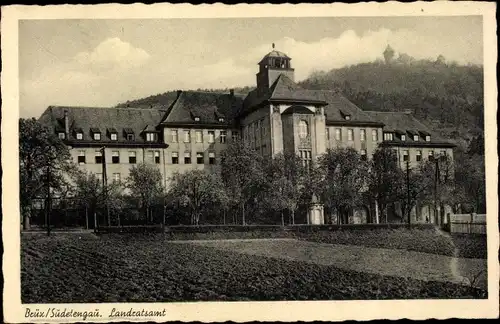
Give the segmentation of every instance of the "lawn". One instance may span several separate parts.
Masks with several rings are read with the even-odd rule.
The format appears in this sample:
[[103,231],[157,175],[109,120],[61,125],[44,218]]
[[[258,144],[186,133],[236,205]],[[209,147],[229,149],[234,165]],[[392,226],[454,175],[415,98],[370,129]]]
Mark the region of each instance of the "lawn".
[[487,259],[486,236],[481,235],[449,234],[441,233],[434,229],[421,229],[415,228],[409,229],[399,228],[397,229],[378,229],[319,231],[304,232],[266,231],[231,232],[185,233],[171,233],[167,234],[170,240],[199,240],[222,239],[273,238],[292,238],[314,242],[363,246],[376,248],[397,249],[465,258]]
[[449,298],[486,298],[484,291],[454,284],[439,282],[429,282],[344,270],[331,266],[277,259],[220,250],[205,246],[169,243],[164,235],[104,235],[96,238],[92,235],[56,234],[51,237],[34,234],[23,234],[21,244],[21,265],[22,303],[135,302],[217,300],[337,300],[382,299]]

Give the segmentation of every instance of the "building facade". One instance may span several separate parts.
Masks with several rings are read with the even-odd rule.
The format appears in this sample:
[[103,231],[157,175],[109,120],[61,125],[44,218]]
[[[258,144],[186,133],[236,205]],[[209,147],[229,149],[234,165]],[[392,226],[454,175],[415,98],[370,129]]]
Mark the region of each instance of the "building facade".
[[[256,78],[256,88],[244,97],[233,92],[221,93],[194,91],[178,91],[176,96],[146,109],[129,107],[123,108],[48,107],[40,118],[41,122],[51,128],[69,147],[73,159],[81,168],[102,176],[102,147],[105,153],[107,181],[125,180],[134,164],[145,162],[157,166],[162,174],[166,188],[173,173],[196,169],[211,169],[220,162],[220,155],[230,142],[241,139],[263,155],[268,156],[286,152],[294,152],[306,163],[315,160],[329,148],[350,147],[355,149],[366,159],[370,159],[378,145],[392,146],[398,153],[401,166],[405,167],[407,161],[414,167],[422,160],[442,154],[452,157],[454,145],[442,139],[408,112],[376,112],[364,111],[335,90],[306,90],[296,84],[290,56],[274,50],[262,58]],[[357,216],[355,212],[351,222],[366,222],[371,220],[368,207]],[[419,206],[414,212],[416,221],[431,216],[431,209],[427,208],[427,216],[422,216],[424,208]]]

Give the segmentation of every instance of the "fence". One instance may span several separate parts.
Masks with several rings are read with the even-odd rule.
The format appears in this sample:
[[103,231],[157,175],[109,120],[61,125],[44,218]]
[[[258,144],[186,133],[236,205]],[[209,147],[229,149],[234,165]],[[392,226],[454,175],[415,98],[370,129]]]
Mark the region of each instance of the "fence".
[[486,234],[486,214],[479,214],[473,213],[471,214],[454,214],[450,215],[449,229],[451,233],[481,234],[484,235]]

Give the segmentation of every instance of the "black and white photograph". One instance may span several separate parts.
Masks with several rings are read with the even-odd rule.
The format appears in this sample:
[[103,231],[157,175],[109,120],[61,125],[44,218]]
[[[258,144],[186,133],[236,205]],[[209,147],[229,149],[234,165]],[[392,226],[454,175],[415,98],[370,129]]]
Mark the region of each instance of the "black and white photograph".
[[[6,7],[2,15],[2,104],[3,233],[9,232],[12,246],[4,239],[14,274],[5,280],[19,298],[10,318],[23,322],[162,321],[183,318],[179,307],[219,305],[221,321],[238,319],[222,312],[223,307],[254,307],[248,319],[259,320],[259,308],[271,312],[300,306],[306,314],[308,303],[349,301],[360,310],[364,301],[377,301],[396,312],[393,302],[441,302],[450,304],[446,318],[466,316],[463,302],[477,303],[469,311],[498,318],[498,229],[496,129],[496,40],[484,41],[495,32],[494,5],[458,6],[449,15],[427,3],[425,12],[407,3],[410,14],[398,15],[382,6],[368,16],[347,10],[345,15],[326,7],[301,15],[299,5],[245,5],[254,12],[220,4],[210,17],[211,4],[198,8],[169,5],[165,18],[155,13],[155,7],[140,7],[135,18],[127,5],[107,5],[108,17],[90,6],[50,8]],[[398,318],[435,316],[447,308],[432,306],[402,313]],[[338,310],[333,318],[358,319],[365,315]],[[393,318],[380,311],[373,318]]]

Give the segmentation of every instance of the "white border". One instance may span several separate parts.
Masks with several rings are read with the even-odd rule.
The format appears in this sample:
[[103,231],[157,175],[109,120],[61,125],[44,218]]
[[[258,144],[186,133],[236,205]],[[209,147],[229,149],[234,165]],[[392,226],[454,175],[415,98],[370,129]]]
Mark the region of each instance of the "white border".
[[[130,306],[139,307],[145,306],[149,309],[167,310],[167,318],[143,318],[136,321],[165,321],[170,320],[210,322],[231,320],[237,322],[256,320],[262,321],[359,320],[385,319],[470,318],[497,318],[499,313],[499,267],[497,254],[499,243],[497,187],[498,173],[496,117],[497,103],[496,70],[497,43],[496,34],[495,3],[471,2],[395,3],[377,3],[316,5],[312,4],[289,5],[245,4],[228,6],[220,4],[211,5],[165,4],[145,5],[141,4],[125,5],[111,4],[95,5],[15,6],[2,7],[1,29],[2,33],[2,109],[3,227],[4,249],[3,270],[5,283],[4,294],[5,322],[35,322],[24,317],[25,306],[21,305],[20,294],[20,261],[18,155],[19,82],[18,75],[18,19],[40,19],[169,18],[259,17],[300,17],[353,16],[429,16],[482,15],[484,24],[485,132],[487,185],[488,259],[488,300],[416,300],[386,301],[321,301],[299,302],[214,302],[192,303],[110,304],[29,305],[29,308],[70,307],[76,310],[94,310],[97,306],[102,314],[107,314],[112,307],[127,310]],[[76,319],[65,321],[60,318],[52,322],[66,322],[83,321]],[[111,321],[105,317],[100,321]],[[48,318],[40,322],[51,322]],[[88,321],[97,321],[91,317]]]

